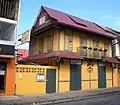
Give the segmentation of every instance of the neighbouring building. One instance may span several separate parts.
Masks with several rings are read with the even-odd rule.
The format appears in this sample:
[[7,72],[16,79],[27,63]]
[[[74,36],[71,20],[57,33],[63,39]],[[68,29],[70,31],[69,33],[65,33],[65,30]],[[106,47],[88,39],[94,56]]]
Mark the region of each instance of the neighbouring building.
[[29,50],[25,49],[18,49],[16,53],[17,53],[17,61],[19,61],[23,59],[24,58],[28,57],[29,53]]
[[14,95],[15,91],[15,69],[16,71],[15,66],[15,49],[17,37],[17,31],[19,16],[19,2],[21,1],[17,0],[0,0],[0,95]]
[[[119,59],[120,61],[120,32],[117,32],[119,35],[116,39],[112,41],[113,51],[113,56]],[[120,87],[120,63],[118,66],[118,81]],[[115,30],[114,29],[114,31],[115,31]]]
[[[115,87],[118,86],[118,63],[120,63],[117,58],[113,57],[112,54],[113,53],[112,48],[112,40],[113,40],[119,36],[119,32],[116,31],[110,28],[99,25],[93,22],[88,21],[56,10],[46,7],[42,6],[37,17],[35,22],[31,30],[30,38],[29,57],[23,59],[18,63],[25,64],[30,64],[32,63],[45,66],[55,66],[59,69],[47,70],[45,73],[41,74],[45,76],[45,77],[44,81],[37,81],[28,77],[29,73],[27,70],[28,75],[26,75],[25,79],[23,79],[24,83],[24,84],[30,81],[31,82],[27,85],[32,89],[30,90],[40,91],[42,91],[37,93],[42,93],[61,92],[73,90],[81,90],[101,88]],[[20,86],[23,90],[20,91],[23,92],[27,93],[24,91],[25,86],[22,83],[20,78],[16,84],[16,85]],[[30,71],[31,73],[31,77],[35,77],[36,76],[32,74],[34,71]],[[22,72],[22,68],[19,72],[24,74],[27,71]],[[43,71],[39,72],[38,73],[38,74],[42,72]]]

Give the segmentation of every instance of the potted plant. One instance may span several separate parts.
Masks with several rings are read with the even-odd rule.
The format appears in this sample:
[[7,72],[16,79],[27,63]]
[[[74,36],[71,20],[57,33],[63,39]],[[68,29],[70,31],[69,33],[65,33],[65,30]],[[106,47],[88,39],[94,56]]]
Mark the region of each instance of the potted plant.
[[104,52],[107,52],[107,49],[104,49]]
[[92,50],[92,47],[88,47],[89,50]]
[[96,47],[92,49],[96,50],[94,51],[97,51],[97,48]]
[[83,49],[87,49],[87,46],[83,46],[82,45]]
[[98,50],[102,52],[102,48],[98,48],[100,49]]

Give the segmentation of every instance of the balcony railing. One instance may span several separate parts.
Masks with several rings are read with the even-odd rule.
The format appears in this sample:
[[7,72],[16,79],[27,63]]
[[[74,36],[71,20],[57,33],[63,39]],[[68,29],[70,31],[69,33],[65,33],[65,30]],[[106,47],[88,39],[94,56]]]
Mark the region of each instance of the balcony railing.
[[0,0],[0,17],[9,19],[14,20],[16,20],[17,19],[16,12],[18,13],[18,8],[17,1],[19,0]]
[[82,47],[77,47],[77,53],[81,56],[88,58],[94,58],[99,59],[110,56],[106,53],[108,52],[107,49],[97,48],[90,47],[86,46],[80,46]]

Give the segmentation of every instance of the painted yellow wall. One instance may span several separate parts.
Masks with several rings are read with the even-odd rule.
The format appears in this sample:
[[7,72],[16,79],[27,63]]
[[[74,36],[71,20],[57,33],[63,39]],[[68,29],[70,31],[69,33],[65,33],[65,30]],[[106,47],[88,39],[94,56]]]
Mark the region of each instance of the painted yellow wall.
[[82,90],[90,89],[94,89],[98,88],[98,69],[97,62],[91,62],[95,65],[91,68],[94,70],[89,71],[87,64],[87,61],[83,61],[82,64],[81,75],[82,73]]
[[[57,67],[53,66],[39,66],[35,65],[37,66],[33,65],[17,65],[16,68],[16,94],[18,95],[33,94],[45,94],[46,92],[46,79],[44,81],[38,82],[36,80],[36,75],[39,74],[40,74],[40,72],[44,73],[45,77],[46,77],[46,69],[56,69],[56,91],[57,93],[58,83],[58,71]],[[20,75],[22,75],[22,78],[19,78]],[[34,71],[36,72],[31,72]],[[27,71],[29,72],[26,72]]]
[[107,63],[106,66],[106,87],[112,87],[112,68],[111,68],[109,63]]
[[113,81],[114,87],[117,87],[118,85],[118,69],[116,67],[113,72]]
[[[46,92],[46,81],[38,82],[36,80],[36,75],[40,73],[40,67],[42,72],[44,71],[45,77],[46,75],[46,70],[47,68],[56,69],[56,92],[61,92],[70,91],[70,61],[65,59],[63,64],[60,64],[59,77],[59,91],[58,88],[58,70],[57,66],[46,66],[28,65],[17,65],[16,68],[16,93],[17,95],[30,94],[45,94]],[[81,72],[81,76],[82,84],[81,90],[96,89],[98,88],[98,67],[97,62],[91,62],[94,64],[92,68],[94,69],[91,71],[90,72],[87,65],[87,61],[82,61]],[[109,63],[107,63],[106,66],[106,86],[107,88],[112,87],[112,70]],[[114,87],[118,86],[118,70],[116,69],[114,69],[113,75],[113,79]],[[22,74],[22,78],[19,78],[20,74]],[[31,72],[30,73],[29,71],[29,67],[30,69]],[[37,71],[36,72],[32,72],[33,71]],[[27,71],[28,69],[28,72],[25,71]]]
[[53,44],[53,51],[57,51],[58,49],[58,30],[56,29],[54,29],[54,33]]
[[60,42],[59,40],[60,46],[60,50],[64,50],[64,31],[62,29],[60,32]]
[[60,81],[59,88],[59,92],[62,92],[69,91],[70,77],[70,67],[69,60],[65,60],[64,64],[61,64],[60,67]]

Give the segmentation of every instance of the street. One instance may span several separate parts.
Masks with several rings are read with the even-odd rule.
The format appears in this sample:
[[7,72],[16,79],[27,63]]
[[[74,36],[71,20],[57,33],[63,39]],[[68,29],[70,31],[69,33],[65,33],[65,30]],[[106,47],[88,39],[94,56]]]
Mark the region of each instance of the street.
[[112,94],[107,96],[102,96],[98,98],[99,97],[96,98],[84,100],[82,100],[70,102],[57,104],[55,105],[120,105],[120,93],[114,93],[116,94]]

